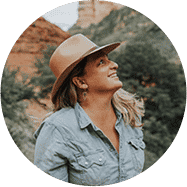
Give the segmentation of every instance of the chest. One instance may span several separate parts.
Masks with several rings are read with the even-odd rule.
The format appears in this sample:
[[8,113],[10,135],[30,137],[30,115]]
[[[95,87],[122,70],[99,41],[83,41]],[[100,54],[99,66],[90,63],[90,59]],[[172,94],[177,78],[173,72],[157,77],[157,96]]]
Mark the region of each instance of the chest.
[[99,127],[103,133],[110,141],[118,153],[119,153],[119,135],[115,128],[115,124],[107,124],[104,126]]
[[117,119],[115,115],[114,114],[111,118],[107,118],[102,120],[96,120],[98,119],[93,120],[95,125],[99,128],[102,132],[110,141],[118,153],[119,153],[119,135],[115,128],[116,123]]
[[[93,130],[91,125],[88,128],[84,130],[84,135],[85,141],[70,140],[68,143],[69,146],[74,153],[75,158],[69,160],[70,164],[69,168],[70,174],[70,179],[72,183],[77,182],[77,177],[81,178],[81,182],[84,181],[85,185],[89,184],[91,179],[91,184],[103,185],[110,184],[128,179],[132,177],[141,172],[143,165],[144,160],[143,147],[143,143],[141,139],[133,137],[128,140],[125,137],[125,132],[120,132],[120,151],[119,148],[119,136],[117,132],[111,133],[111,130],[107,130],[107,128],[102,128],[99,130]],[[114,148],[119,152],[117,153]],[[87,182],[88,177],[90,180],[88,181]],[[111,142],[113,145],[112,147]]]

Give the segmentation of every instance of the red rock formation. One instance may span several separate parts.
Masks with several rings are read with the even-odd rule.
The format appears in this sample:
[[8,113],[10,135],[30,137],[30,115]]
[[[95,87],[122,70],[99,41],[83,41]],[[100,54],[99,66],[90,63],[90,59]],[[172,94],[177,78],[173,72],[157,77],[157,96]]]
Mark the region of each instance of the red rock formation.
[[6,66],[17,67],[21,67],[21,71],[23,71],[26,73],[32,73],[32,63],[35,59],[37,57],[42,54],[42,50],[46,48],[47,46],[48,45],[57,46],[70,36],[69,34],[63,31],[58,27],[56,25],[52,24],[44,19],[45,18],[41,17],[34,22],[24,31],[16,42],[11,51],[8,57],[7,61]]
[[76,25],[83,27],[81,28],[85,28],[87,27],[92,23],[96,24],[97,23],[98,23],[105,17],[113,10],[119,9],[124,6],[123,5],[114,3],[113,2],[101,1],[95,0],[92,0],[88,1],[79,1],[79,7],[78,11],[79,13],[79,17],[77,21]]

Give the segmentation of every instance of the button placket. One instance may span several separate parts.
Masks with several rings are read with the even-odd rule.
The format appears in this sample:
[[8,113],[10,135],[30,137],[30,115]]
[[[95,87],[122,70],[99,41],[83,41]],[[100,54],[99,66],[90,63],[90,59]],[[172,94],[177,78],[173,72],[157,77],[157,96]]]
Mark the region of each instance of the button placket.
[[121,135],[119,133],[119,142],[120,140],[119,144],[120,142],[119,151],[119,163],[120,177],[121,181],[123,181],[126,176],[125,173],[125,169],[123,168],[122,167],[124,161],[124,157],[123,159],[124,155],[122,154],[123,152],[123,143],[121,139],[122,139]]

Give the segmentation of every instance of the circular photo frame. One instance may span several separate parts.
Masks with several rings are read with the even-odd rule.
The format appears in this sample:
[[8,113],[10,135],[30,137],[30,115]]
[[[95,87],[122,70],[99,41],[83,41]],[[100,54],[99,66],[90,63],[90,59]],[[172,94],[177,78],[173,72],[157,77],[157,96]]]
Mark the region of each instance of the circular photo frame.
[[[136,5],[121,5],[122,2],[92,1],[66,2],[66,5],[59,6],[39,17],[26,28],[18,38],[12,48],[9,54],[2,72],[1,87],[1,100],[2,112],[5,123],[12,138],[6,137],[6,141],[11,142],[11,154],[19,148],[22,154],[17,166],[27,164],[29,159],[33,166],[29,166],[40,175],[46,177],[45,172],[57,179],[79,185],[100,185],[117,184],[123,181],[129,182],[131,178],[142,178],[143,174],[133,177],[149,169],[155,162],[163,164],[168,158],[171,162],[164,166],[176,168],[178,164],[167,156],[174,148],[168,149],[171,145],[177,150],[185,148],[172,144],[182,124],[186,102],[186,84],[181,55],[177,52],[179,44],[175,45],[165,27],[161,30],[163,24],[157,24],[142,13],[144,11]],[[91,121],[93,130],[88,130],[90,136],[99,129],[103,136],[97,134],[98,143],[102,140],[102,146],[93,141],[85,140],[82,133],[78,139],[72,139],[73,130],[60,131],[61,126],[55,122],[51,125],[52,121],[60,121],[70,114],[66,114],[62,119],[56,115],[62,108],[55,108],[56,103],[51,101],[51,91],[56,80],[59,76],[55,77],[55,72],[52,72],[50,66],[52,53],[62,48],[64,43],[69,46],[79,45],[72,40],[76,37],[93,42],[94,48],[87,50],[78,50],[82,52],[77,58],[93,62],[93,58],[102,58],[95,53],[96,57],[91,57],[91,51],[104,52],[95,48],[112,45],[117,42],[121,45],[111,50],[104,65],[115,62],[118,67],[110,65],[109,70],[118,72],[118,78],[122,84],[125,91],[118,94],[131,94],[136,96],[133,101],[139,110],[132,105],[133,113],[139,120],[130,117],[129,103],[125,101],[125,110],[121,111],[113,101],[114,108],[122,114],[125,124],[130,126],[133,135],[128,139],[130,132],[116,129],[118,117],[115,121],[114,126],[117,136],[108,129],[102,128],[84,105],[80,104],[78,111],[82,111]],[[51,133],[56,130],[63,136],[61,141],[59,134],[55,133],[57,144],[50,144],[54,137]],[[83,92],[83,99],[90,99],[90,91]],[[94,82],[88,84],[89,88],[96,82],[96,75],[92,69]],[[62,166],[66,159],[66,178]],[[140,100],[144,105],[145,112],[141,111]],[[61,65],[57,68],[62,76],[63,70],[60,70]],[[46,134],[41,132],[47,131],[47,126],[51,127]],[[167,158],[159,159],[166,153]],[[106,90],[108,94],[110,90],[106,85]],[[113,157],[109,156],[113,148]],[[110,115],[106,119],[106,124],[114,118],[107,121]],[[74,119],[71,123],[79,124]],[[75,117],[71,116],[66,123]],[[96,83],[102,85],[102,80]],[[12,149],[12,139],[15,143]],[[33,165],[38,166],[43,172],[38,169]],[[56,146],[60,141],[61,147]],[[78,131],[73,132],[78,136]],[[135,124],[141,125],[135,128]],[[124,138],[120,133],[124,132]],[[113,141],[116,136],[118,140]],[[68,74],[72,73],[68,69]],[[59,161],[61,165],[56,165]],[[66,86],[62,83],[61,87]],[[99,71],[98,67],[94,69]],[[98,129],[94,131],[95,126]],[[67,151],[59,151],[58,149]]]

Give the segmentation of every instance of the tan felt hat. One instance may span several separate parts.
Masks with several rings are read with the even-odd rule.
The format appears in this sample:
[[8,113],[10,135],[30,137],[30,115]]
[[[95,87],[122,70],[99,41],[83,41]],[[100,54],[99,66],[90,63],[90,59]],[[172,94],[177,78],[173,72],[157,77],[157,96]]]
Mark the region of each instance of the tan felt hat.
[[119,43],[114,43],[110,44],[100,47],[98,46],[82,34],[78,34],[73,36],[72,36],[66,40],[56,49],[51,57],[50,61],[49,66],[54,74],[57,78],[57,79],[54,84],[52,89],[51,96],[52,102],[55,103],[55,97],[57,92],[69,74],[77,64],[87,56],[101,50],[105,53],[107,54],[113,50],[121,44]]

